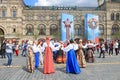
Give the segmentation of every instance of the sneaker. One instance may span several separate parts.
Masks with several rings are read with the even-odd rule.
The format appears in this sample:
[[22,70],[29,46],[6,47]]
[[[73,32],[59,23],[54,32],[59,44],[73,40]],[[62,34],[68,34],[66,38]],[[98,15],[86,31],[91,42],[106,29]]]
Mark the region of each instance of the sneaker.
[[12,67],[12,65],[9,66]]
[[8,64],[7,67],[10,67]]

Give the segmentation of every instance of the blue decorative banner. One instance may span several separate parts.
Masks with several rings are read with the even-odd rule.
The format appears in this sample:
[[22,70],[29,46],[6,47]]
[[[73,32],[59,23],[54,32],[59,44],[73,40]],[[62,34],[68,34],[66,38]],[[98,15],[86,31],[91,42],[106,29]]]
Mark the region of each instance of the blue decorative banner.
[[74,16],[72,15],[62,13],[61,18],[61,40],[64,41],[71,39],[74,39]]
[[99,38],[99,25],[98,16],[93,14],[86,14],[85,17],[85,36],[87,40],[90,40],[94,42],[98,43],[99,39],[98,36]]

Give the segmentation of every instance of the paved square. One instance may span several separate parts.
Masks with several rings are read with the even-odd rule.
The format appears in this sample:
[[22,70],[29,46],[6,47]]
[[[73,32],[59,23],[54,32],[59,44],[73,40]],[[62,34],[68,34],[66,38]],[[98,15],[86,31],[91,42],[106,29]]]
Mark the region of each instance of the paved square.
[[96,52],[95,54],[95,63],[87,63],[87,67],[85,68],[81,68],[81,73],[76,75],[77,74],[69,74],[65,72],[65,64],[55,64],[56,70],[57,71],[53,74],[43,74],[42,71],[43,69],[41,65],[39,69],[40,70],[35,70],[35,72],[33,73],[28,73],[26,70],[26,58],[21,56],[20,54],[18,57],[14,55],[13,58],[13,63],[12,67],[9,68],[4,65],[7,63],[7,58],[5,59],[1,59],[0,57],[0,80],[120,80],[120,53],[117,57],[115,54],[112,56],[108,56],[110,55],[106,54],[106,58],[98,58],[98,54]]

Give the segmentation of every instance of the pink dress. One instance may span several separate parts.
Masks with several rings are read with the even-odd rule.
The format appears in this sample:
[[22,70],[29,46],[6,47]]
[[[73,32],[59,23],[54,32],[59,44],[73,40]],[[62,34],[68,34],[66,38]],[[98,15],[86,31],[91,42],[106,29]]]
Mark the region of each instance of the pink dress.
[[50,42],[51,41],[47,40],[46,39],[47,47],[45,47],[44,61],[43,66],[44,70],[43,68],[43,73],[46,74],[54,73],[55,71],[53,59],[52,51],[50,45],[49,47]]

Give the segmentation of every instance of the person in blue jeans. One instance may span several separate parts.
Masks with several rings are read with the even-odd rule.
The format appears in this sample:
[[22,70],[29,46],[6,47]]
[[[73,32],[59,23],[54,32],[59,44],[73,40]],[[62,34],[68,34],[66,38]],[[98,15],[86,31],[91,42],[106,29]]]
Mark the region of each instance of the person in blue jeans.
[[8,58],[7,66],[10,67],[12,63],[12,59],[13,51],[13,47],[12,40],[9,40],[6,45],[6,54]]
[[22,54],[25,58],[27,54],[27,46],[28,48],[27,40],[23,46],[23,52]]

